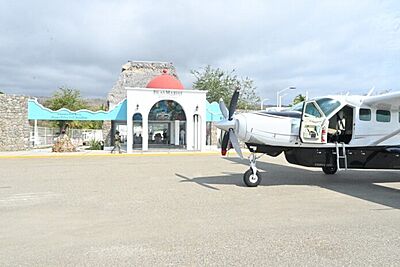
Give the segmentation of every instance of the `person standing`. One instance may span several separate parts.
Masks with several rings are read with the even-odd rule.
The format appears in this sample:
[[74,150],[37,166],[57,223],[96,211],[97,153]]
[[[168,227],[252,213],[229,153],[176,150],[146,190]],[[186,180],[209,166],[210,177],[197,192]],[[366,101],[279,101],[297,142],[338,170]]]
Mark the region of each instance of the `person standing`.
[[180,131],[180,145],[184,146],[185,144],[185,131],[186,130],[182,129]]
[[121,154],[121,137],[118,130],[117,130],[114,137],[114,146],[111,152],[112,153],[118,148],[119,153]]

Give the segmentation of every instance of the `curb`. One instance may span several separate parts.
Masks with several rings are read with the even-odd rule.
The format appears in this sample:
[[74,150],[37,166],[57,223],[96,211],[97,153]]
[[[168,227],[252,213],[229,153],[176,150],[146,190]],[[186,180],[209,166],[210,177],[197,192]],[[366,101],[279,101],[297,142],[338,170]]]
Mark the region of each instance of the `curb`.
[[[89,154],[91,153],[83,154],[60,154],[38,155],[0,155],[0,159],[18,159],[41,158],[74,158],[79,157],[83,158],[88,157],[143,157],[166,156],[201,156],[220,155],[219,151],[211,152],[150,152],[126,154],[127,153],[121,154],[113,154],[109,153],[105,154]],[[70,152],[73,153],[75,152]]]

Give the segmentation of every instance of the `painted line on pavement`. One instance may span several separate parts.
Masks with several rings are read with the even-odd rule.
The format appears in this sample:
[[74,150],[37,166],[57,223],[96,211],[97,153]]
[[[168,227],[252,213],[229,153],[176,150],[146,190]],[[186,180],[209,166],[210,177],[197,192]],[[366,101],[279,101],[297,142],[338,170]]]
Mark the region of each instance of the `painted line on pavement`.
[[[142,157],[165,156],[203,156],[216,155],[220,155],[219,151],[211,152],[173,152],[139,153],[125,154],[127,153],[117,154],[110,154],[112,153],[104,154],[89,154],[91,153],[83,154],[65,154],[35,155],[0,155],[0,159],[13,159],[36,158],[62,158],[85,157]],[[231,153],[232,156],[236,155],[236,153]],[[73,153],[75,152],[70,152]],[[246,154],[248,153],[243,153]]]

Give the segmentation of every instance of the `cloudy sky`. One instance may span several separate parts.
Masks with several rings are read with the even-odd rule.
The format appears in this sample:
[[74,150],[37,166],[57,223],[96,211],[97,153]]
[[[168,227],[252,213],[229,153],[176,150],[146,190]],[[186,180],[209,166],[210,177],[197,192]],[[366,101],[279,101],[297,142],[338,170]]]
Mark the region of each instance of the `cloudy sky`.
[[363,93],[375,86],[377,91],[387,89],[400,90],[400,1],[345,0],[319,1],[233,1],[172,1],[56,1],[24,1],[0,0],[0,91],[11,93],[41,96],[51,95],[60,85],[79,89],[85,97],[105,97],[117,79],[122,65],[129,60],[162,61],[173,62],[184,85],[190,88],[193,80],[190,70],[202,68],[208,64],[227,70],[235,69],[240,76],[247,76],[253,79],[262,98],[271,98],[270,103],[274,103],[276,91],[291,85],[297,86],[297,90],[284,98],[288,100],[298,93],[304,93],[307,89],[311,96],[350,91],[354,93]]

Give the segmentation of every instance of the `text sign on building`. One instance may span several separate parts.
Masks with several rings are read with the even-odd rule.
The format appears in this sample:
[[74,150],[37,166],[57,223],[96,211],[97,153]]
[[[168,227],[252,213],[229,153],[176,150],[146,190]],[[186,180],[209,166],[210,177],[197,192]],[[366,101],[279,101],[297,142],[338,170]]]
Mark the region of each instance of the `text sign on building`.
[[154,95],[156,95],[160,97],[169,96],[175,97],[176,96],[182,96],[182,91],[176,90],[153,90]]

